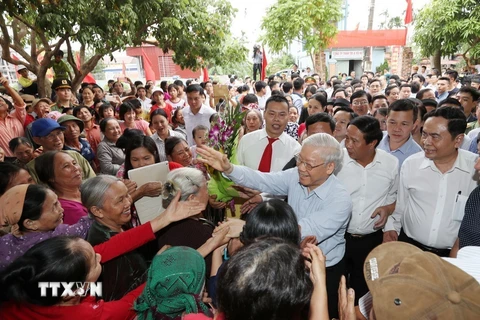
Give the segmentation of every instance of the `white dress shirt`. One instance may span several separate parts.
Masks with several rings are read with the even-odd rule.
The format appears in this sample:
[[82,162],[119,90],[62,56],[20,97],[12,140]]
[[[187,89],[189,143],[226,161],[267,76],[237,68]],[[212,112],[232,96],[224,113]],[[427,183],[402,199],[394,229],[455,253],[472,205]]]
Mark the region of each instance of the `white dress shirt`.
[[420,152],[407,158],[403,164],[400,173],[400,179],[395,213],[391,216],[395,219],[388,221],[385,230],[395,230],[399,232],[402,227],[407,236],[427,246],[439,249],[448,249],[452,247],[457,238],[459,229],[464,213],[463,209],[456,211],[459,207],[464,206],[469,195],[477,185],[477,177],[474,166],[478,156],[465,150],[459,149],[457,158],[451,169],[442,175],[432,160],[425,157],[424,152]]
[[371,216],[375,210],[379,207],[391,204],[396,201],[399,175],[398,164],[398,159],[392,155],[383,150],[377,149],[373,161],[364,167],[355,160],[351,158],[345,149],[342,168],[336,177],[342,182],[351,196],[353,203],[352,216],[347,231],[352,234],[366,235],[375,232],[374,225],[379,218],[372,219]]
[[262,96],[260,96],[256,95],[256,96],[258,100],[258,105],[261,111],[263,112],[265,109],[266,102],[268,98],[267,94],[266,94]]
[[211,115],[216,113],[215,110],[203,104],[202,106],[197,114],[193,114],[191,111],[190,106],[188,106],[183,109],[183,113],[187,135],[187,141],[190,147],[195,144],[193,138],[192,131],[195,127],[199,125],[203,125],[210,129],[210,119]]
[[[261,129],[247,134],[240,140],[237,151],[237,158],[238,164],[246,166],[255,170],[258,170],[259,165],[265,149],[268,144],[268,136],[265,129]],[[281,171],[286,164],[292,159],[294,155],[300,152],[301,146],[297,141],[284,132],[280,135],[279,139],[272,144],[272,153],[271,172]]]

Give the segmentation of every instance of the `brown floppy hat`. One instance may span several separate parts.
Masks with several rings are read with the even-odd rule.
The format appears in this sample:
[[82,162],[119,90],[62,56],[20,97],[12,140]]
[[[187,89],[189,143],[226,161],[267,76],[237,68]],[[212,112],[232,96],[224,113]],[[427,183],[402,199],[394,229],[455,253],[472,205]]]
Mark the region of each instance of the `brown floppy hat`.
[[373,307],[377,319],[457,319],[480,319],[480,284],[472,277],[452,264],[431,253],[425,252],[407,243],[395,241],[382,244],[371,251],[364,263],[364,276],[373,298]]

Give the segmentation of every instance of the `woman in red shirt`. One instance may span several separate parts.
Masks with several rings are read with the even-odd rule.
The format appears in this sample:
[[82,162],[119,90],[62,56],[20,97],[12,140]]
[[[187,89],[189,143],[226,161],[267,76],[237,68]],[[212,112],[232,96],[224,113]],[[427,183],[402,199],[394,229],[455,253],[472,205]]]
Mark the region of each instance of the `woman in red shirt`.
[[[102,270],[101,263],[109,261],[154,239],[154,233],[159,230],[174,222],[199,213],[206,206],[200,205],[198,201],[178,202],[181,193],[178,193],[173,203],[159,216],[150,222],[118,234],[106,242],[93,247],[86,241],[77,237],[55,237],[42,242],[34,246],[11,264],[0,274],[0,301],[1,319],[80,319],[132,319],[136,316],[132,308],[134,301],[143,290],[144,284],[131,291],[120,300],[109,302],[98,300],[88,294],[88,285],[78,286],[78,283],[96,282]],[[46,296],[42,296],[39,282],[52,282],[75,282],[72,291],[79,295],[61,297],[62,287],[58,292],[58,297],[53,295],[51,289],[46,289]],[[79,296],[86,291],[86,297]]]

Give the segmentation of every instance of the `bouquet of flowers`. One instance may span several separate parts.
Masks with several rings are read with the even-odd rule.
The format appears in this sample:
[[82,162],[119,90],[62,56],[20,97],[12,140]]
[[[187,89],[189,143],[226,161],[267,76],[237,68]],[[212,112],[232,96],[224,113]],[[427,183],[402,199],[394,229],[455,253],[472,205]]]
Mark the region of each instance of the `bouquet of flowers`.
[[[240,104],[235,107],[231,106],[227,101],[229,100],[225,98],[224,106],[221,107],[224,109],[222,116],[218,116],[211,124],[211,128],[209,132],[207,143],[209,146],[226,155],[231,163],[236,164],[236,155],[238,143],[238,138],[243,119],[245,115],[241,108]],[[217,196],[216,201],[231,202],[230,206],[235,206],[232,202],[233,198],[238,196],[238,192],[232,187],[235,184],[230,180],[226,178],[219,172],[211,167],[206,167],[211,177],[208,187],[209,191],[209,194]],[[234,207],[233,208],[232,212],[234,212]]]

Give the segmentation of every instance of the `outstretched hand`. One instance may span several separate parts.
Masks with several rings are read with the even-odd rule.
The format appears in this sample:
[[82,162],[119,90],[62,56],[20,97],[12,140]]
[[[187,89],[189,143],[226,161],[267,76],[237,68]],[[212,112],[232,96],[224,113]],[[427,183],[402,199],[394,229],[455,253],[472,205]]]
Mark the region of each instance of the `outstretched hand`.
[[202,157],[197,159],[197,160],[212,167],[217,170],[221,172],[226,172],[227,174],[231,172],[233,168],[232,164],[228,161],[227,155],[223,154],[222,153],[204,145],[197,147],[197,153]]
[[181,194],[179,190],[173,199],[170,204],[162,214],[167,218],[170,223],[184,219],[198,214],[206,208],[206,204],[203,204],[196,200],[183,201],[179,202]]
[[326,286],[326,258],[320,248],[313,244],[308,243],[303,251],[304,256],[308,258],[305,262],[306,266],[310,271],[310,277],[315,287],[316,286]]
[[245,226],[245,221],[238,219],[233,218],[229,218],[226,222],[222,222],[215,228],[214,233],[220,232],[229,227],[229,231],[228,236],[232,238],[235,238],[239,237],[241,232],[243,231],[243,227]]
[[338,305],[340,320],[357,320],[356,316],[354,303],[355,299],[355,293],[353,289],[347,289],[345,276],[342,275],[341,278],[338,291]]

